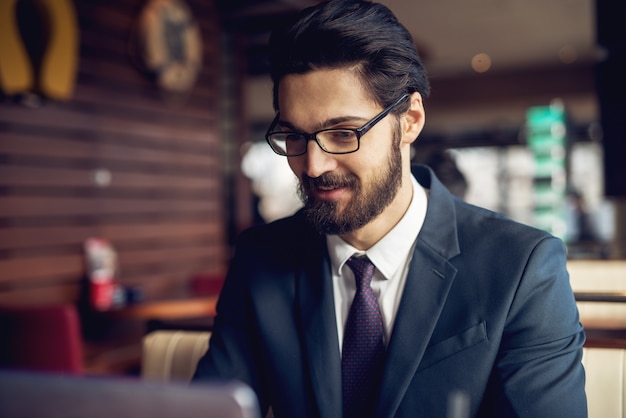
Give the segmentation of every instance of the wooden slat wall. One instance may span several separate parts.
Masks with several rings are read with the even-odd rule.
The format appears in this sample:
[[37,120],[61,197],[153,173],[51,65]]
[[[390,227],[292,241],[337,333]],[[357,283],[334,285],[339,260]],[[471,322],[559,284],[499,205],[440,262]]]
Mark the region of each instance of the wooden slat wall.
[[[222,146],[219,131],[219,31],[215,6],[211,0],[186,0],[201,25],[204,47],[204,66],[193,92],[183,101],[171,101],[157,89],[151,80],[137,68],[129,51],[131,32],[144,0],[75,0],[80,23],[80,57],[77,84],[72,99],[66,102],[45,102],[38,108],[29,108],[6,98],[0,104],[0,305],[24,305],[56,303],[77,300],[85,270],[82,244],[87,237],[98,236],[110,239],[118,252],[121,265],[120,281],[127,286],[140,286],[149,298],[182,292],[190,276],[197,273],[220,274],[224,269],[227,254],[223,189]],[[111,173],[111,184],[107,187],[98,186],[94,180],[95,172],[102,169]]]

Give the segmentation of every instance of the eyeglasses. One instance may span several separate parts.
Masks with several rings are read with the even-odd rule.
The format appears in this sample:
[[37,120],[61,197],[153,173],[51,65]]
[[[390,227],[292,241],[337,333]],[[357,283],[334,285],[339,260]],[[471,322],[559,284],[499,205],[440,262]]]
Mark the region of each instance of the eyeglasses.
[[274,152],[280,155],[289,157],[302,155],[306,153],[308,141],[315,140],[321,149],[326,152],[332,154],[346,154],[356,152],[360,147],[360,138],[385,117],[395,108],[405,100],[409,95],[405,94],[386,108],[372,119],[359,128],[354,129],[350,128],[338,128],[324,129],[310,134],[302,132],[292,131],[274,131],[279,120],[280,112],[276,115],[265,136],[268,143]]

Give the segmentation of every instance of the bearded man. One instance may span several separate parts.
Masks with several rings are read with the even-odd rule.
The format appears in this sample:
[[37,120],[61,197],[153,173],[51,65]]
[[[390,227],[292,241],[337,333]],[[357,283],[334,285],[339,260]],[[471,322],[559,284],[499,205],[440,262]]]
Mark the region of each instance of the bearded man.
[[270,148],[286,158],[299,183],[304,208],[290,217],[246,231],[240,236],[219,301],[209,351],[201,360],[193,380],[236,379],[249,385],[257,395],[263,416],[271,408],[275,418],[447,417],[448,398],[461,392],[467,404],[466,417],[587,417],[581,349],[585,338],[568,277],[564,243],[547,233],[515,222],[499,214],[467,204],[450,193],[427,166],[411,166],[411,147],[425,124],[424,100],[429,92],[428,80],[409,33],[385,6],[365,1],[331,0],[305,10],[271,35],[270,50],[276,116],[265,135]]

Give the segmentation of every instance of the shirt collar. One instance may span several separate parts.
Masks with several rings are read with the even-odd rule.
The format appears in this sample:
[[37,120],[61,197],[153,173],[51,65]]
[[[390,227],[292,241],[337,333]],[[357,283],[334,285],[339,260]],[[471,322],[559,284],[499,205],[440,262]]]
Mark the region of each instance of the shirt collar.
[[427,195],[425,189],[411,176],[413,188],[413,196],[410,204],[406,212],[395,227],[389,231],[386,235],[367,251],[361,251],[347,243],[337,235],[327,235],[326,239],[334,275],[339,275],[344,264],[355,253],[367,255],[372,262],[385,278],[389,279],[404,263],[412,249],[425,219],[427,204]]

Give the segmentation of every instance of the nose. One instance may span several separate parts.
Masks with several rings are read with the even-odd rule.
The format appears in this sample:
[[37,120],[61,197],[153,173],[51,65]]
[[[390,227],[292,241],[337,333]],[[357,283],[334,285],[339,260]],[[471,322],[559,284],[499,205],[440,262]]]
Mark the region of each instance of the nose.
[[337,164],[335,156],[326,152],[319,146],[315,140],[309,140],[307,146],[307,151],[303,156],[305,166],[303,168],[304,172],[310,177],[315,178],[325,173],[333,170]]

